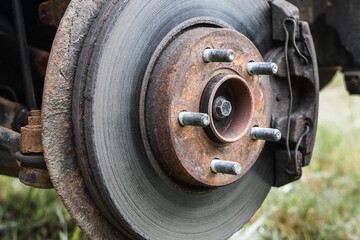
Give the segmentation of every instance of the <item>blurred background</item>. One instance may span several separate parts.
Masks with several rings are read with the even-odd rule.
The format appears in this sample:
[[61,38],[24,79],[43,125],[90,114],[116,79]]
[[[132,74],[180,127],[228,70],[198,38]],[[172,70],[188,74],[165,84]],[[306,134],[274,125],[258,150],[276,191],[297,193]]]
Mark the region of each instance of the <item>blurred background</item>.
[[[239,232],[233,236],[230,240],[246,239],[359,239],[360,233],[359,227],[360,223],[360,150],[359,146],[360,138],[360,97],[347,95],[343,74],[338,72],[332,82],[320,93],[320,106],[319,123],[314,156],[309,167],[303,169],[304,176],[298,181],[281,188],[273,188],[262,206],[248,224]],[[40,190],[27,187],[23,185],[16,179],[0,176],[0,239],[85,239],[84,235],[70,218],[54,190]]]

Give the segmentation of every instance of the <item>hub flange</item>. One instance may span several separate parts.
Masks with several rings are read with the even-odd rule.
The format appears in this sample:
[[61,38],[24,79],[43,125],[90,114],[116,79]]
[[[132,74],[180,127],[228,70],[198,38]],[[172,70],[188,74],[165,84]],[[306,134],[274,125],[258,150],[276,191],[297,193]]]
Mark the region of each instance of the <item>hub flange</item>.
[[[264,145],[264,141],[252,141],[250,133],[251,127],[256,125],[266,127],[270,125],[271,88],[268,76],[251,76],[247,73],[246,66],[249,61],[263,62],[263,60],[260,53],[250,40],[238,32],[228,29],[197,27],[183,32],[173,40],[168,42],[155,61],[155,65],[150,71],[147,88],[143,88],[145,96],[145,117],[141,117],[144,121],[147,136],[153,157],[157,162],[155,169],[164,173],[174,181],[184,186],[201,187],[219,187],[235,182],[245,174],[256,161]],[[210,126],[205,129],[191,126],[181,126],[178,121],[179,113],[185,111],[207,113],[211,119]],[[202,53],[207,48],[216,49],[230,49],[235,52],[235,58],[232,63],[216,62],[207,63],[203,61]],[[232,175],[212,172],[210,166],[213,159],[221,159],[239,163],[243,169],[239,175]],[[218,97],[224,97],[231,105],[231,113],[217,120],[213,112],[213,107]]]

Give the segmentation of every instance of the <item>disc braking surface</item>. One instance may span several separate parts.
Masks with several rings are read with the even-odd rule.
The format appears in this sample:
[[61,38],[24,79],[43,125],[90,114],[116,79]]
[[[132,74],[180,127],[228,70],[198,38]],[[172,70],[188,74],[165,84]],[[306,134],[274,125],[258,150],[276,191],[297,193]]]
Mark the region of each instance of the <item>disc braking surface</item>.
[[[266,160],[267,153],[271,150],[267,144],[253,166],[241,179],[230,185],[210,190],[196,191],[183,187],[155,170],[143,140],[140,121],[140,96],[145,74],[154,53],[164,39],[180,26],[193,27],[230,28],[243,34],[254,44],[261,54],[265,54],[271,47],[271,21],[269,4],[264,0],[251,1],[245,0],[231,1],[225,0],[220,2],[213,0],[191,1],[154,0],[150,1],[131,0],[124,2],[110,1],[104,4],[97,18],[89,17],[90,29],[68,38],[63,37],[73,30],[72,24],[61,24],[55,43],[70,41],[69,48],[81,41],[82,36],[87,36],[81,48],[81,53],[76,51],[69,58],[66,51],[56,51],[50,59],[51,71],[58,69],[47,81],[44,98],[44,134],[47,165],[56,189],[72,216],[83,229],[93,236],[102,236],[95,231],[102,232],[103,236],[116,236],[134,239],[223,239],[229,237],[246,223],[258,208],[266,196],[273,181],[272,162]],[[83,22],[84,15],[79,16],[68,10],[64,18],[71,16],[72,23]],[[81,206],[91,206],[93,200],[98,208],[82,209]],[[99,221],[102,213],[108,221]],[[81,172],[76,172],[77,164],[81,167]],[[113,234],[113,227],[118,231],[119,235]],[[76,156],[71,147],[76,145]],[[64,148],[65,138],[66,144],[70,148]],[[74,192],[83,194],[81,198]],[[72,74],[76,68],[76,77]],[[64,87],[55,87],[60,84]]]

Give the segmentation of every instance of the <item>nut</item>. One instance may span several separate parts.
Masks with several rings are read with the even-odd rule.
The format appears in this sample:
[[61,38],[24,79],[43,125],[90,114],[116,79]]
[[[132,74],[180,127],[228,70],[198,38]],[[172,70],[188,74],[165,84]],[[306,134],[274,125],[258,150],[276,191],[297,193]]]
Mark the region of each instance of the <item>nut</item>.
[[230,115],[232,111],[232,107],[231,102],[227,100],[223,97],[219,97],[215,100],[214,105],[215,112],[214,110],[215,119],[216,118],[219,120],[224,118],[230,116]]

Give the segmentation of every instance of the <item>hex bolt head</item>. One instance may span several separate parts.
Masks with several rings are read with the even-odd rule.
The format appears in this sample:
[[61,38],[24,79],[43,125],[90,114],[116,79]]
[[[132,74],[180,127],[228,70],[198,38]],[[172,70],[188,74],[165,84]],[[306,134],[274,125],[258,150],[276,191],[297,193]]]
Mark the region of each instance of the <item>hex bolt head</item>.
[[237,175],[241,174],[242,169],[241,165],[237,162],[214,159],[211,163],[211,168],[212,172],[217,173],[221,173],[233,175]]
[[235,58],[235,53],[233,50],[229,49],[205,49],[202,54],[203,60],[205,63],[218,62],[233,62]]
[[232,111],[232,107],[231,102],[225,99],[225,98],[221,96],[215,99],[213,106],[213,114],[216,119],[220,120],[226,117],[230,116],[230,115]]
[[249,62],[247,65],[247,71],[249,75],[273,75],[277,73],[278,71],[278,65],[272,62]]
[[281,138],[281,133],[278,129],[268,128],[253,127],[251,130],[251,136],[253,140],[263,140],[267,141],[278,142]]
[[186,112],[181,112],[178,117],[179,124],[183,126],[188,126],[207,127],[210,123],[210,119],[209,115],[204,113]]

